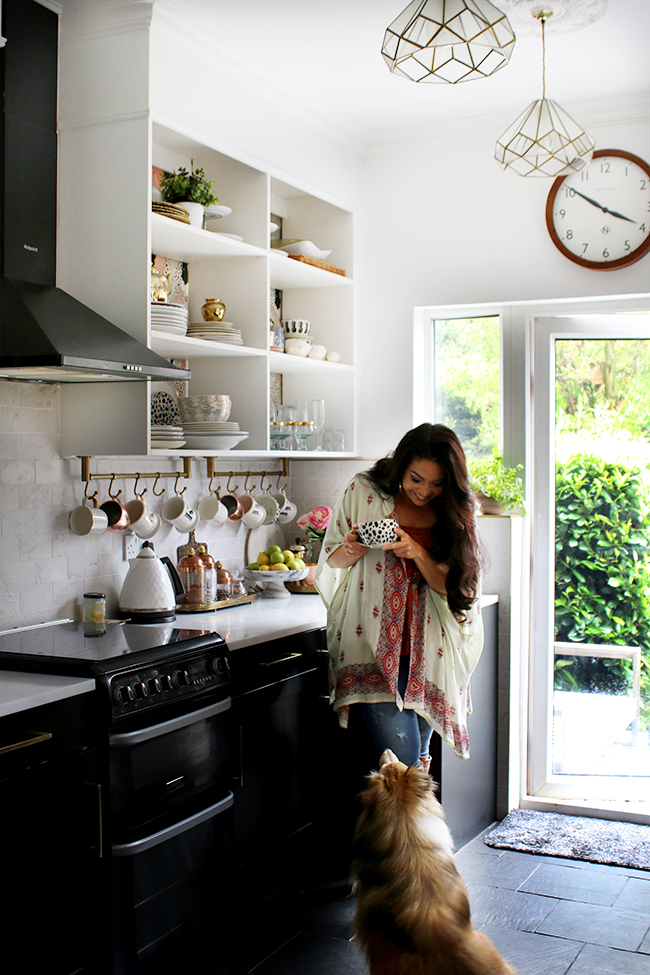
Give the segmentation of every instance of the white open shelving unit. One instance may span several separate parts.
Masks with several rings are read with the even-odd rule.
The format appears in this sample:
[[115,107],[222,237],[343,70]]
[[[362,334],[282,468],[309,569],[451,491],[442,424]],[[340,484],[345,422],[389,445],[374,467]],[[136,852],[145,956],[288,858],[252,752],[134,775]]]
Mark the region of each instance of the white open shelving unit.
[[[233,458],[291,456],[301,459],[354,456],[355,442],[354,395],[353,214],[348,210],[224,152],[148,117],[93,122],[64,128],[61,135],[60,166],[67,172],[62,186],[75,186],[74,200],[64,192],[60,201],[61,237],[84,242],[73,251],[65,247],[59,263],[60,284],[162,356],[188,360],[191,371],[190,396],[225,392],[234,400],[231,416],[250,437],[231,451],[163,450],[150,446],[150,383],[115,383],[62,385],[62,450],[65,455],[225,456]],[[241,329],[245,344],[240,346],[168,334],[152,329],[150,321],[150,270],[152,254],[188,264],[190,322],[201,322],[204,299],[218,296],[226,305],[225,319]],[[326,401],[326,426],[346,430],[346,453],[270,451],[269,422],[271,375],[282,374],[283,403],[322,398]],[[168,170],[201,166],[223,204],[231,208],[229,216],[207,221],[202,230],[151,212],[151,166]],[[339,363],[298,358],[269,349],[269,311],[271,288],[283,291],[283,318],[310,319],[312,340],[340,353]],[[282,215],[284,236],[313,240],[319,247],[332,249],[327,261],[346,270],[345,276],[289,258],[270,248],[270,213]],[[102,180],[102,194],[96,193],[97,179]],[[240,235],[241,242],[220,234]]]

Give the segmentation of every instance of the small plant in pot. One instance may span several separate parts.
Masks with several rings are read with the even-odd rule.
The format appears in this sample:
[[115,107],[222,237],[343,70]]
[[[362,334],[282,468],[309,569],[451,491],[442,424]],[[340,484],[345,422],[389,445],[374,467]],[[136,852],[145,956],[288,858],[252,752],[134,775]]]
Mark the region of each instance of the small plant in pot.
[[491,459],[468,461],[468,471],[470,486],[474,492],[484,514],[524,513],[523,483],[519,471],[524,470],[522,465],[512,468],[505,466],[499,454],[495,452]]
[[219,198],[211,191],[215,180],[206,180],[203,168],[199,168],[189,171],[184,167],[180,167],[176,172],[164,172],[160,178],[160,188],[163,202],[176,203],[188,209],[191,225],[202,227],[203,222],[203,215],[204,207],[219,203]]

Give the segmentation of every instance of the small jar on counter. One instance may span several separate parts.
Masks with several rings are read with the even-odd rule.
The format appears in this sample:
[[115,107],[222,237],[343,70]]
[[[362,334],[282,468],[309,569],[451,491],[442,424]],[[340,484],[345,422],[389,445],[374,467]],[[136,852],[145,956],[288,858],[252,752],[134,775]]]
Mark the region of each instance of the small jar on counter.
[[202,561],[205,567],[205,602],[212,603],[217,600],[217,564],[213,557],[208,553],[207,548],[204,544],[200,543],[197,547],[197,555]]
[[106,618],[106,595],[103,593],[93,593],[90,592],[83,595],[82,620],[85,623],[91,623],[100,626],[104,626]]

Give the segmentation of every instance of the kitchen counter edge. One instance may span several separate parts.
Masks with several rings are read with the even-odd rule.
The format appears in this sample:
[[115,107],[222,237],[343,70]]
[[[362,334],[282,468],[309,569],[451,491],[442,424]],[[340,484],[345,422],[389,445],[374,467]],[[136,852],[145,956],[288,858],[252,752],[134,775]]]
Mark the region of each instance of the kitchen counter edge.
[[95,690],[95,681],[91,678],[74,678],[63,676],[27,673],[0,670],[0,717],[59,701]]

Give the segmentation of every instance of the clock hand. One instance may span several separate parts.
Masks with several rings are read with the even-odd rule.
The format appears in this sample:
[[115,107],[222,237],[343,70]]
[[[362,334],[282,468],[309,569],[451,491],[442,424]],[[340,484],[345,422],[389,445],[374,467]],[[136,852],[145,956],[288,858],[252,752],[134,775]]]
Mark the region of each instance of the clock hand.
[[579,191],[574,189],[574,193],[582,198],[594,206],[602,210],[604,213],[608,213],[613,216],[633,223],[637,222],[615,211],[610,210],[596,201]]

